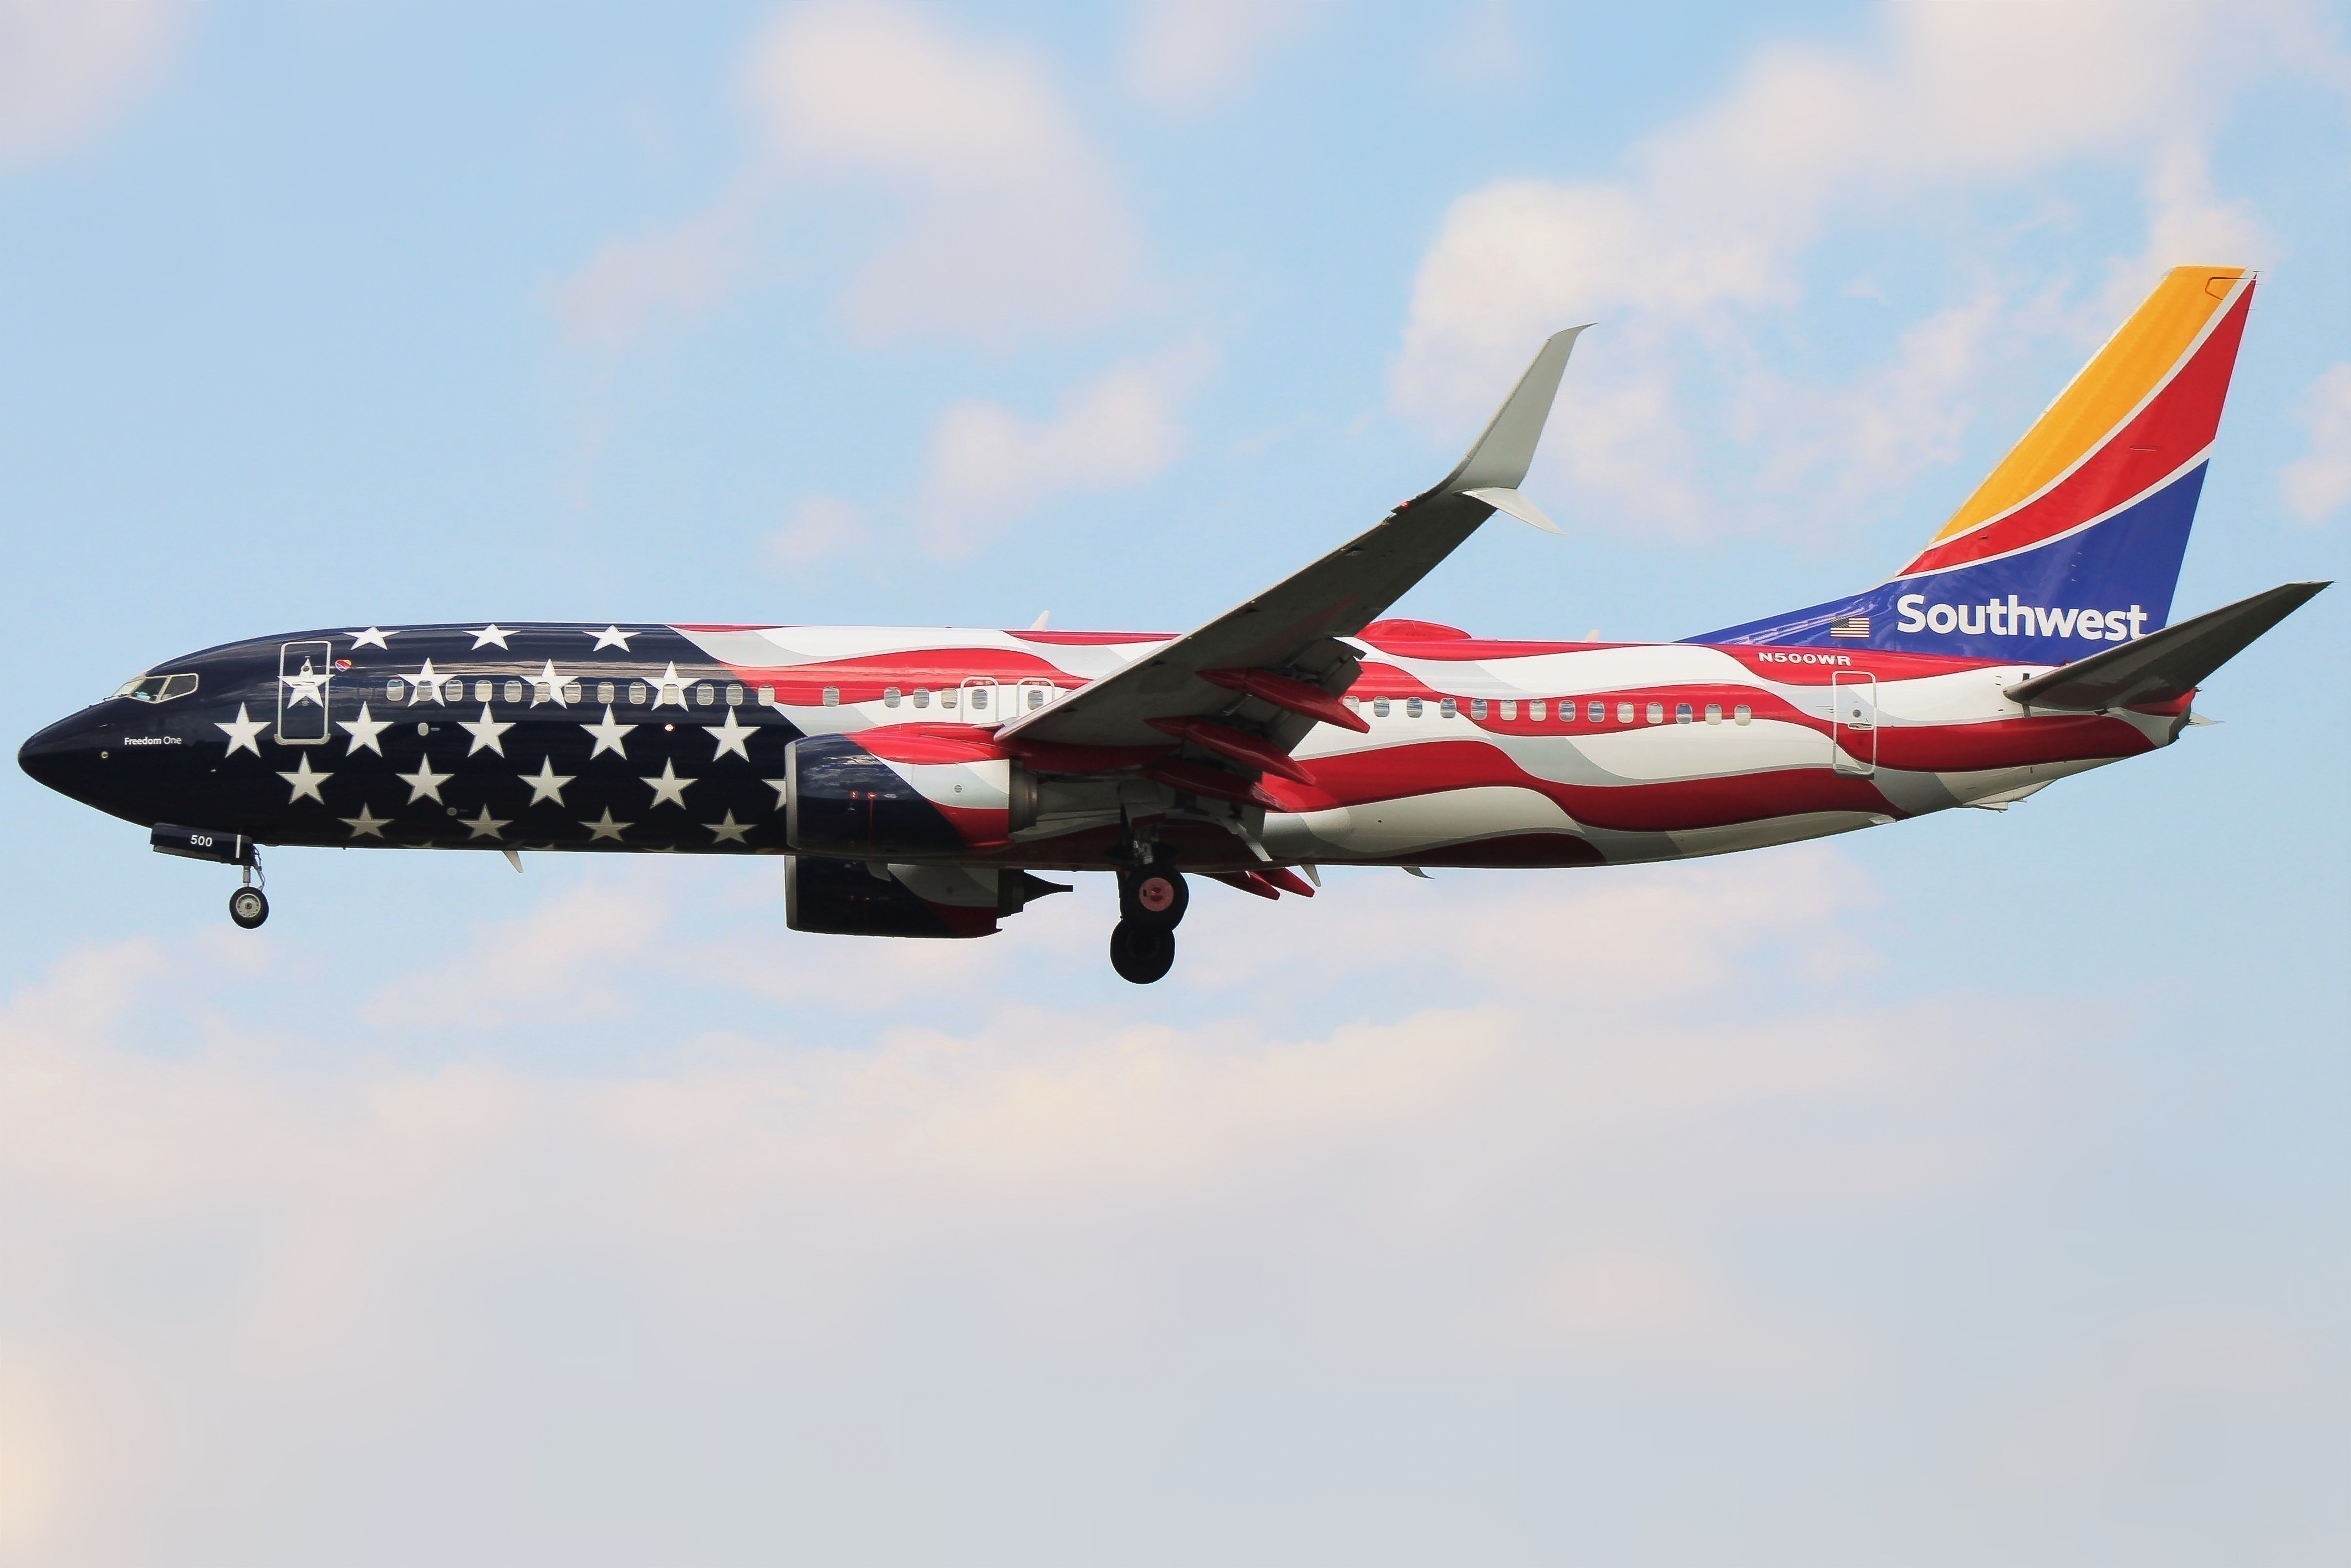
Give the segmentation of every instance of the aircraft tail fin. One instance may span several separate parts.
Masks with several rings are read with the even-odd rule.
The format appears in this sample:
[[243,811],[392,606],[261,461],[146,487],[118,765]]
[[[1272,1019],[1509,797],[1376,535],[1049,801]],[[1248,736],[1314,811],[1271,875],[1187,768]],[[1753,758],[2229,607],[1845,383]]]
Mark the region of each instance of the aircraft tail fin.
[[2096,644],[2128,642],[2165,626],[2250,305],[2255,277],[2243,267],[2175,267],[2064,390],[1925,549],[1893,578],[1863,593],[1688,639],[1692,642],[1878,648],[2052,664],[2083,657]]

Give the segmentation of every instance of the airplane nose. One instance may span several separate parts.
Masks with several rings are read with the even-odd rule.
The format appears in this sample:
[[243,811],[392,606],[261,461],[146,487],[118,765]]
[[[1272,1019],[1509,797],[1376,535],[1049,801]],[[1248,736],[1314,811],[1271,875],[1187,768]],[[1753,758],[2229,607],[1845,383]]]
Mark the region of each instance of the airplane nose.
[[98,758],[96,726],[89,715],[76,715],[49,725],[26,740],[18,750],[19,767],[31,778],[49,788],[80,800],[86,793]]

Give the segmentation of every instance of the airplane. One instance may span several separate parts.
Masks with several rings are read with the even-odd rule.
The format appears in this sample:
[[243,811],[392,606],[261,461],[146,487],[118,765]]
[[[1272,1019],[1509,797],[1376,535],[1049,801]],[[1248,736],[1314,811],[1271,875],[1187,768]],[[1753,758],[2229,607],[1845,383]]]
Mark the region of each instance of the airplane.
[[1808,840],[1964,806],[2003,810],[2060,779],[2169,745],[2191,724],[2199,684],[2327,583],[2292,582],[2173,625],[2170,604],[2256,279],[2246,268],[2172,269],[1914,560],[1866,591],[1668,643],[1494,640],[1386,612],[1496,513],[1560,531],[1520,490],[1581,327],[1552,336],[1459,465],[1366,532],[1188,633],[682,623],[485,622],[311,630],[227,643],[158,664],[23,744],[19,765],[53,789],[148,829],[154,850],[242,868],[229,912],[246,929],[267,918],[258,849],[296,846],[496,851],[664,852],[782,857],[789,928],[843,936],[977,939],[1063,884],[1039,873],[1112,872],[1119,883],[1112,966],[1136,984],[1167,974],[1194,877],[1267,898],[1314,895],[1322,866],[1571,868],[1687,859]]

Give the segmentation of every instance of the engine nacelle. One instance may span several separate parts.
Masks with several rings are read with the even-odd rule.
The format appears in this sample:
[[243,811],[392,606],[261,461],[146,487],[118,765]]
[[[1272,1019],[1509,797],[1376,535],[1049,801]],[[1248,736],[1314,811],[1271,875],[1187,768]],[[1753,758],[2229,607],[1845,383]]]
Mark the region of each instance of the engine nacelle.
[[937,864],[871,862],[797,854],[786,860],[787,925],[793,930],[828,934],[925,938],[969,938],[995,934],[999,917],[1018,913],[1031,899],[1068,889],[1019,870]]
[[786,748],[786,841],[796,852],[860,860],[949,856],[968,851],[1000,847],[1036,818],[1038,791],[1034,778],[985,743],[919,736],[802,737]]

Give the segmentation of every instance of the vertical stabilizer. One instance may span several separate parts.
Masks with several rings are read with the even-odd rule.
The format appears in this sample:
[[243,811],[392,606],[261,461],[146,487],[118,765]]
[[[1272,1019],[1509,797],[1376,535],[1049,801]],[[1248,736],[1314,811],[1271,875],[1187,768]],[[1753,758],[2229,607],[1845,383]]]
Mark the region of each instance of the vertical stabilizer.
[[1878,648],[2051,664],[2072,660],[2165,626],[2255,283],[2244,268],[2184,266],[2170,272],[1918,555],[1894,578],[1862,594],[1710,633],[1689,641]]

